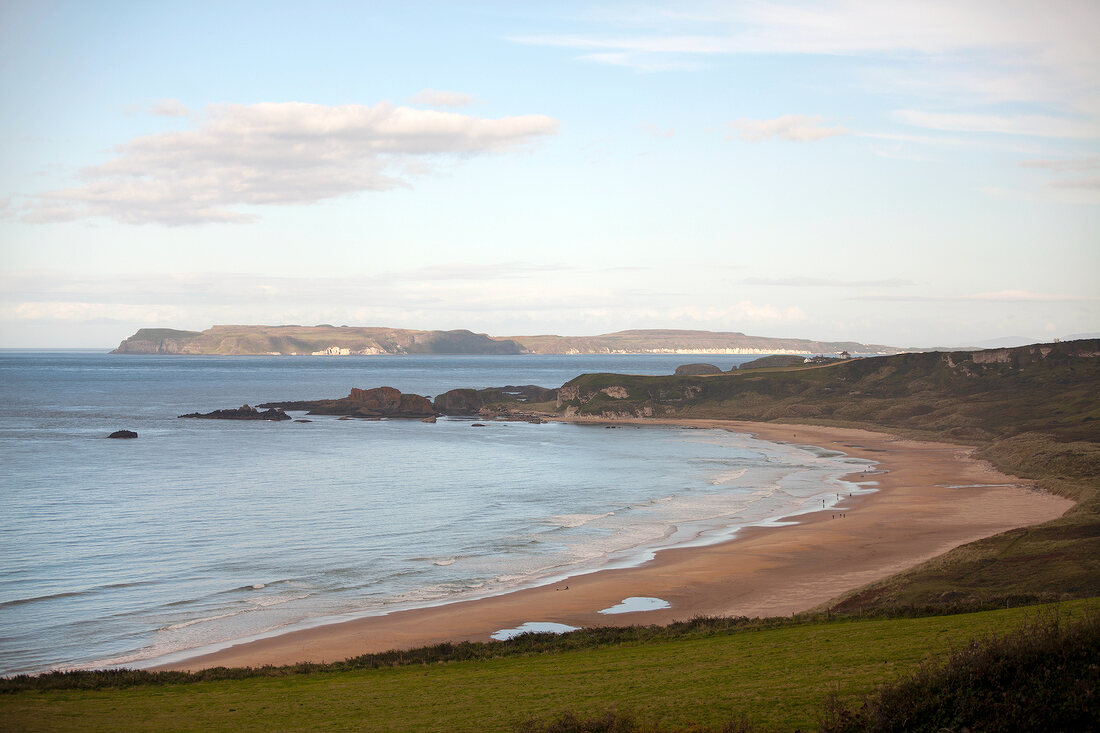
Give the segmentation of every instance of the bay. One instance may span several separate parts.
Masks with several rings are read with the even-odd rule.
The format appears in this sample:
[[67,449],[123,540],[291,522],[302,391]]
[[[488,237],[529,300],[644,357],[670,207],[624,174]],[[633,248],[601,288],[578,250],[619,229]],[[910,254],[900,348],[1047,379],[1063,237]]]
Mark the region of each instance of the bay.
[[[386,386],[431,396],[453,388],[535,384],[552,388],[585,371],[665,375],[692,358],[681,355],[533,356],[233,357],[113,355],[94,351],[54,352],[0,351],[0,459],[0,674],[113,665],[136,666],[310,624],[492,594],[603,567],[638,563],[661,547],[718,541],[744,526],[815,508],[838,492],[861,490],[839,478],[861,465],[834,452],[767,443],[724,431],[648,428],[608,430],[594,425],[499,423],[473,429],[469,420],[445,419],[431,425],[412,420],[363,421],[311,416],[310,424],[177,420],[179,414],[273,401],[340,397],[352,387]],[[753,356],[709,356],[704,359],[726,369]],[[136,430],[138,440],[106,440],[117,429]]]

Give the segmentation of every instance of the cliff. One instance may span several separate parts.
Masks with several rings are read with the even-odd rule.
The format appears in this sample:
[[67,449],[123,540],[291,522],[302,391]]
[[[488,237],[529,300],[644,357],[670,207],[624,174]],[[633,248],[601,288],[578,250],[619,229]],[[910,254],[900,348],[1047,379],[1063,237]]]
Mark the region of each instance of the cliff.
[[320,325],[316,326],[244,326],[222,325],[201,332],[166,329],[142,329],[122,342],[112,353],[131,354],[292,355],[335,355],[428,354],[515,354],[526,353],[522,346],[508,339],[493,339],[484,334],[476,334],[466,330],[436,331]]
[[201,332],[170,329],[143,328],[138,330],[134,335],[125,340],[111,353],[150,354],[167,354],[196,353],[188,351],[188,346],[203,334]]

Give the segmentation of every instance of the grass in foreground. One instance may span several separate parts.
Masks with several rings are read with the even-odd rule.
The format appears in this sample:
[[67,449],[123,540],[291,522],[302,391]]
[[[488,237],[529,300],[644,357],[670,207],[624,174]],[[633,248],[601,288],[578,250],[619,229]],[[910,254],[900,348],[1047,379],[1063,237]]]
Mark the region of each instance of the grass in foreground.
[[[550,727],[546,730],[718,730],[731,721],[743,728],[748,720],[759,730],[818,729],[830,699],[835,718],[860,710],[864,697],[883,684],[919,669],[922,661],[965,648],[969,638],[1020,627],[1037,613],[1031,608],[920,618],[868,619],[796,624],[600,647],[517,657],[359,670],[97,690],[29,690],[0,696],[0,717],[5,728],[20,730],[312,730],[320,728],[370,730],[506,731],[562,724],[564,712],[579,722],[606,720],[614,727]],[[1064,603],[1061,617],[1100,614],[1100,600]],[[644,723],[623,728],[627,716]]]

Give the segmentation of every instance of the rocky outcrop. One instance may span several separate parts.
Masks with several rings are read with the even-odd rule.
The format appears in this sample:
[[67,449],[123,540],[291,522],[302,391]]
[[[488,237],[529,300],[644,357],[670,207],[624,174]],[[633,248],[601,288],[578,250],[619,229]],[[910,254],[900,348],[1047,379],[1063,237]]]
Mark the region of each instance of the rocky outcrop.
[[462,416],[469,416],[489,413],[502,415],[531,404],[553,402],[557,397],[557,390],[531,385],[518,386],[509,385],[478,390],[470,389],[456,389],[437,396],[434,402],[436,412],[443,415]]
[[273,408],[261,411],[246,404],[236,409],[226,409],[216,410],[209,413],[192,413],[177,416],[181,418],[213,419],[232,420],[261,420],[276,421],[291,420],[290,416],[280,409]]
[[314,415],[333,415],[374,418],[379,417],[410,418],[422,418],[436,415],[435,411],[430,401],[424,396],[413,394],[404,394],[392,387],[380,387],[371,389],[352,388],[347,397],[327,400],[279,402],[263,403],[260,407],[276,408],[284,410],[305,410]]
[[677,367],[674,374],[678,376],[695,376],[716,374],[723,373],[720,368],[712,364],[706,363],[694,363],[682,365]]
[[134,439],[138,438],[138,433],[130,430],[120,430],[114,432],[107,436],[108,438],[115,439]]

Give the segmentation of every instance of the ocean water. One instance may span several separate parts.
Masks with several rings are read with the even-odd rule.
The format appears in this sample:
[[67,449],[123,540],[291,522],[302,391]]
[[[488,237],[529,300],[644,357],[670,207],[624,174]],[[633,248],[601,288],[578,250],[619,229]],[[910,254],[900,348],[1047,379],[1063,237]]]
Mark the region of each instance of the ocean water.
[[[353,421],[314,415],[309,423],[177,420],[178,414],[273,401],[344,396],[351,387],[387,386],[430,396],[452,388],[534,384],[553,388],[586,371],[666,375],[693,356],[540,356],[228,357],[108,355],[102,352],[0,351],[0,462],[0,674],[119,665],[139,667],[254,637],[323,622],[498,593],[604,567],[640,563],[662,547],[720,541],[742,527],[821,507],[839,494],[864,490],[840,478],[867,464],[827,450],[765,442],[725,431],[494,422],[472,429],[470,419]],[[755,357],[707,357],[725,369]],[[117,429],[135,429],[138,440],[106,440]]]

